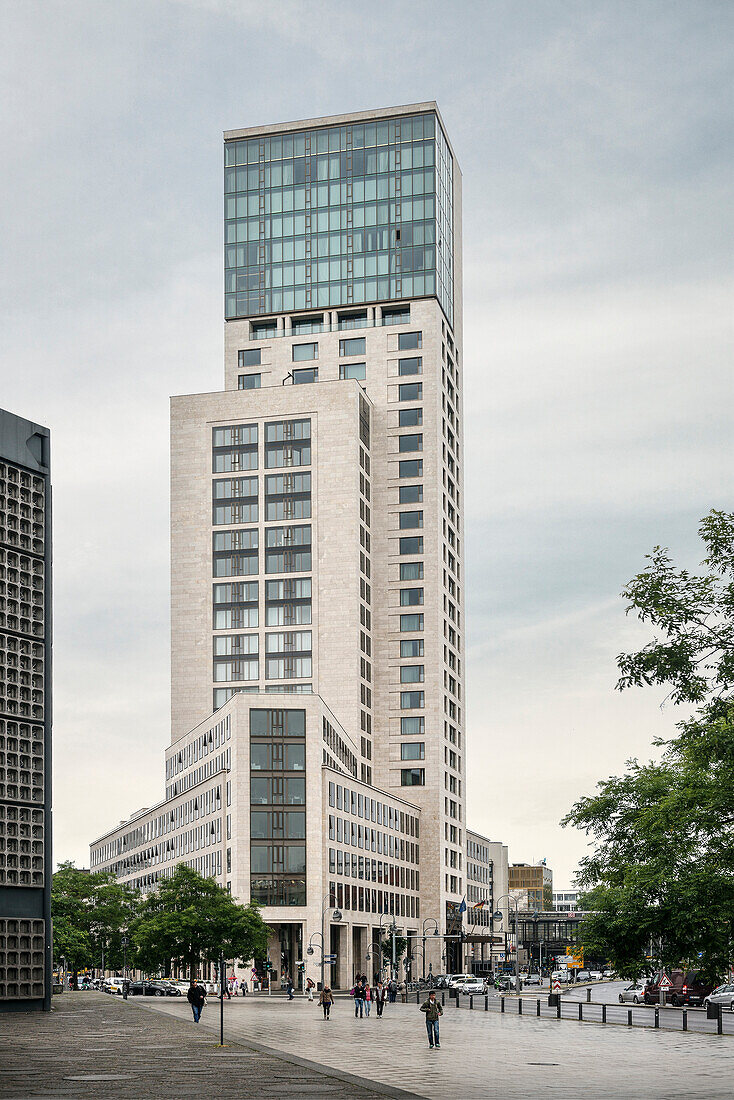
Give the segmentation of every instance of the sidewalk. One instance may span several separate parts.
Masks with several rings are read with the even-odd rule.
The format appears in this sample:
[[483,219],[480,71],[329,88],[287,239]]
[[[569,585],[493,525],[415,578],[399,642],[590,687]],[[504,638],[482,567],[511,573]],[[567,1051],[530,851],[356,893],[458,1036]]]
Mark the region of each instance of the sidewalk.
[[[384,1095],[252,1049],[227,1037],[227,1048],[217,1048],[218,1034],[194,1026],[189,1011],[176,1015],[139,1011],[136,1004],[91,991],[54,996],[52,1013],[5,1013],[0,1016],[0,1097],[4,1100],[47,1100],[58,1097],[89,1100],[181,1100],[185,1097],[249,1100],[253,1098],[295,1098],[312,1097],[327,1100],[375,1100]],[[214,1024],[214,1009],[205,1009]]]
[[[225,1036],[289,1057],[308,1059],[311,1064],[351,1073],[377,1091],[401,1089],[430,1100],[628,1100],[643,1096],[648,1100],[670,1100],[672,1096],[695,1100],[731,1100],[734,1075],[734,1045],[728,1037],[613,1027],[551,1019],[528,1019],[517,1015],[458,1010],[447,1003],[441,1023],[441,1051],[428,1050],[423,1017],[415,1003],[387,1005],[383,1018],[355,1019],[352,1004],[339,1000],[333,1008],[331,1022],[325,1023],[317,1006],[300,997],[291,1002],[249,998],[225,1002]],[[148,1000],[138,1011],[148,1016],[162,1014],[185,1017],[185,1007],[173,1000]],[[218,1005],[208,1007],[204,1027],[218,1028]]]

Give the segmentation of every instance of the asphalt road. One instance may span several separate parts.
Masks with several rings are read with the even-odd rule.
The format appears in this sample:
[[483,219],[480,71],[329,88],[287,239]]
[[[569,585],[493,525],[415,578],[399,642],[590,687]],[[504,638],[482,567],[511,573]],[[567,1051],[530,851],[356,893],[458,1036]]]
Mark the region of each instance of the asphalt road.
[[[581,1005],[583,1022],[602,1023],[601,1005],[606,1004],[606,1023],[628,1025],[631,1009],[633,1026],[655,1028],[655,1007],[629,1003],[619,1004],[619,993],[631,983],[624,981],[614,981],[584,986],[562,986],[561,1019],[579,1021],[578,1010]],[[556,1017],[557,1009],[548,1005],[548,989],[532,986],[522,990],[523,1015],[537,1016],[537,1002],[540,998],[540,1015],[544,1018]],[[716,1035],[717,1021],[708,1019],[704,1008],[690,1007],[685,1011],[687,1031]],[[684,1010],[670,1005],[659,1007],[658,1020],[660,1029],[682,1031]],[[724,1011],[722,1017],[722,1034],[734,1036],[734,1013]],[[505,996],[505,1013],[518,1014],[517,996]],[[488,1010],[495,1013],[501,1010],[500,995],[489,995]],[[484,1011],[484,996],[474,996],[474,1011]],[[459,1008],[469,1008],[469,996],[460,996]],[[591,988],[591,1002],[587,1004],[587,991]]]

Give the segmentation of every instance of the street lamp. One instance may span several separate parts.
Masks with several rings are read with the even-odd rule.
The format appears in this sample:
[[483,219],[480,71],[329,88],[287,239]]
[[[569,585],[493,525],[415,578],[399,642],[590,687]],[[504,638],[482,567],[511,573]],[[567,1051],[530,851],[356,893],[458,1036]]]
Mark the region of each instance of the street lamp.
[[440,936],[438,921],[432,917],[426,917],[422,923],[422,935],[423,957],[423,978],[425,982],[425,958],[426,936],[426,924],[433,921],[434,927],[433,935],[436,937]]
[[517,898],[506,894],[497,899],[498,908],[493,915],[493,920],[502,921],[503,917],[502,911],[499,907],[500,902],[507,899],[514,904],[515,910],[515,978],[516,993],[520,993],[519,964],[519,952],[518,948],[519,940],[519,902]]
[[[323,907],[321,917],[321,931],[320,935],[321,941],[321,961],[320,965],[321,975],[321,989],[324,990],[324,968],[325,964],[324,953],[324,920],[326,912],[332,908],[331,902],[332,894],[330,891],[324,898],[322,902]],[[342,918],[342,913],[338,908],[334,908],[333,920],[339,922]],[[314,953],[309,940],[309,946],[308,953]],[[311,941],[318,933],[314,933],[310,938]]]
[[384,965],[383,954],[381,946],[373,941],[368,945],[365,957],[366,961],[370,961],[372,957],[370,953],[370,949],[374,948],[377,953],[378,971],[378,979],[381,979],[382,970],[384,969]]
[[[391,975],[392,980],[396,977],[396,938],[397,928],[394,915],[392,915],[392,921],[391,925],[385,930],[391,933],[392,937],[392,952]],[[379,928],[380,940],[382,940],[382,923],[384,918],[391,916],[389,913],[385,913],[380,916]]]

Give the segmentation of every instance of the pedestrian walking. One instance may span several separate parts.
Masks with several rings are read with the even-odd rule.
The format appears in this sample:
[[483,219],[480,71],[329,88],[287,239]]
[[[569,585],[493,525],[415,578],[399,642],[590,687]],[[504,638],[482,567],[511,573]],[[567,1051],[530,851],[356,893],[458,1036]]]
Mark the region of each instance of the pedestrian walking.
[[198,1024],[205,1003],[206,993],[205,989],[192,978],[190,981],[190,986],[187,992],[187,998],[192,1008],[194,1022]]
[[369,1019],[371,1006],[371,995],[372,993],[371,988],[365,976],[363,974],[363,981],[365,989],[365,1001],[364,1005],[366,1015]]
[[328,985],[326,985],[321,991],[318,1003],[322,1006],[324,1019],[329,1021],[331,1007],[334,1002],[334,997]]
[[239,991],[239,982],[236,976],[232,980],[231,992],[234,997],[236,997]]
[[307,980],[306,987],[307,995],[310,1002],[313,1002],[313,989],[315,988],[315,984],[313,980],[309,977]]
[[355,1009],[355,1017],[363,1018],[364,1012],[365,986],[360,975],[357,975],[353,992]]
[[243,978],[241,982],[241,996],[246,997],[248,993],[248,982],[246,978]]
[[429,1049],[440,1049],[439,1034],[439,1019],[443,1012],[440,1003],[437,1001],[435,992],[431,991],[427,1000],[420,1006],[420,1010],[426,1013],[425,1019],[429,1045]]
[[382,982],[380,980],[374,990],[373,988],[373,998],[375,1002],[377,1011],[377,1017],[381,1019],[383,1012],[385,1002],[387,998],[387,992]]
[[294,998],[294,986],[292,980],[289,975],[286,980],[286,989],[288,996],[289,1001],[292,1001]]
[[395,1003],[397,994],[397,984],[395,980],[391,978],[388,984],[388,997],[389,1003]]

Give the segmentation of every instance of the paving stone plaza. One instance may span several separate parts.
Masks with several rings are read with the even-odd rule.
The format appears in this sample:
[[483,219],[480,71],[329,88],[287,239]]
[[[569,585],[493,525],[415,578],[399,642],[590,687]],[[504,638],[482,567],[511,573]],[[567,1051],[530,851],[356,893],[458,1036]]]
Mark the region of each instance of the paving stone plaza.
[[77,993],[55,998],[51,1015],[6,1015],[0,1037],[0,1099],[37,1100],[53,1097],[177,1098],[188,1094],[228,1098],[317,1096],[337,1100],[389,1096],[475,1100],[498,1097],[509,1100],[546,1096],[590,1100],[646,1096],[655,1100],[676,1096],[702,1100],[730,1097],[734,1078],[734,1043],[729,1036],[658,1031],[456,1010],[447,1004],[441,1023],[441,1051],[428,1050],[422,1015],[415,1004],[386,1005],[384,1017],[355,1020],[351,1000],[338,997],[329,1023],[323,1021],[319,1007],[303,998],[253,997],[225,1002],[225,1049],[218,1049],[219,1003],[210,1001],[197,1028],[193,1023],[188,1005],[179,999],[122,1001],[97,993]]

